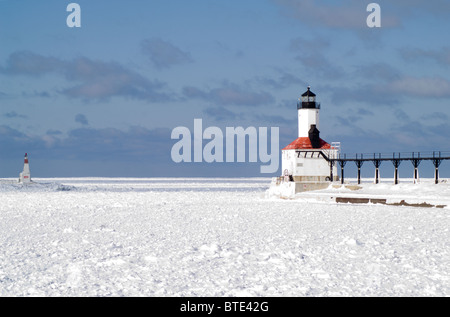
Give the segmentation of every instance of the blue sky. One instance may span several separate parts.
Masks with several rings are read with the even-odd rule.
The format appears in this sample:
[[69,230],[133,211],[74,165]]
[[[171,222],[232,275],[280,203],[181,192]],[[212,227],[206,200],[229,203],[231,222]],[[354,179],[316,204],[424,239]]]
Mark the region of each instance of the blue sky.
[[[296,101],[309,84],[321,103],[321,137],[329,142],[340,141],[344,153],[400,152],[449,150],[450,44],[446,33],[450,30],[450,2],[446,0],[415,0],[377,1],[381,8],[381,28],[368,28],[366,7],[372,1],[350,0],[337,1],[283,0],[105,1],[101,0],[77,1],[81,8],[81,28],[69,28],[66,24],[68,1],[0,0],[0,177],[15,177],[21,171],[23,153],[29,152],[32,177],[75,176],[262,176],[259,163],[173,163],[169,154],[175,141],[170,138],[171,130],[178,126],[193,127],[193,118],[202,118],[204,126],[280,127],[280,149],[297,137]],[[410,164],[405,163],[405,176],[411,177]],[[450,170],[444,161],[441,171]],[[373,174],[371,166],[366,173]]]

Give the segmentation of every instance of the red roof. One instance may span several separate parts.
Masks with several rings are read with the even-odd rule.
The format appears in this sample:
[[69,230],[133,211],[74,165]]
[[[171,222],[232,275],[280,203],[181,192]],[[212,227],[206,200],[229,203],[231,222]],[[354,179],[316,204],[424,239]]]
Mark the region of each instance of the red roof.
[[[281,150],[288,150],[307,149],[314,149],[311,144],[310,138],[306,137],[299,137],[290,144]],[[320,139],[320,148],[315,148],[318,149],[330,149],[331,145],[324,141],[325,140]]]

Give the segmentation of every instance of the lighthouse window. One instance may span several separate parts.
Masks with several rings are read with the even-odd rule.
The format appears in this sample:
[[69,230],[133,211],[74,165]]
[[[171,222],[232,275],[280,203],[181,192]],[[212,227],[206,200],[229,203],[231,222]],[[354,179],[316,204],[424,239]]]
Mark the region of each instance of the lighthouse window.
[[303,167],[303,163],[297,163],[297,167]]

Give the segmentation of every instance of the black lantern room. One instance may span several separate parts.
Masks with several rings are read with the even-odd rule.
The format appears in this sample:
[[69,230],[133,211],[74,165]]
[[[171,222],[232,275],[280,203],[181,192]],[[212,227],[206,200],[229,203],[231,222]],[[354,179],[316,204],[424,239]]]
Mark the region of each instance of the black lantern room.
[[316,95],[310,90],[310,86],[308,86],[306,92],[302,94],[301,98],[299,98],[297,106],[297,109],[320,109],[320,103],[316,103]]

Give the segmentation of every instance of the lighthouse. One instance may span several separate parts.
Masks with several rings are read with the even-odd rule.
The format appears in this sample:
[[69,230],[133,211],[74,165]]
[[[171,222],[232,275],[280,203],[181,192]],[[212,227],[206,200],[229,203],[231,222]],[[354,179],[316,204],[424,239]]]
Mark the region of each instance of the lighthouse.
[[307,188],[306,184],[322,184],[328,186],[329,181],[333,181],[338,179],[337,168],[330,159],[336,157],[339,153],[339,143],[335,143],[329,144],[320,137],[320,125],[319,114],[321,106],[316,100],[316,96],[308,86],[306,92],[302,94],[297,103],[298,127],[298,137],[291,143],[282,149],[282,171],[284,178],[297,183],[302,183],[302,188]]
[[30,171],[29,166],[27,153],[25,153],[24,162],[24,166],[23,170],[20,174],[19,179],[19,183],[29,183],[31,182]]

